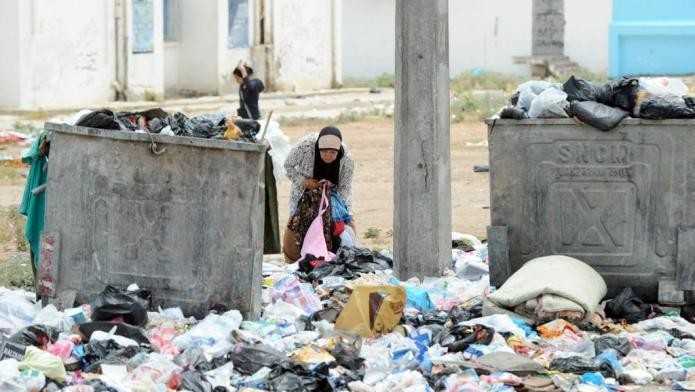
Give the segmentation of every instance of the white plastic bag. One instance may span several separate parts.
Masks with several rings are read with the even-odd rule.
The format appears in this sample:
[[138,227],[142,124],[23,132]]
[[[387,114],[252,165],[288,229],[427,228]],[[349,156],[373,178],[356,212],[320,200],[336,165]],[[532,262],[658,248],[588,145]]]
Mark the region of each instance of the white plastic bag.
[[[287,176],[284,169],[284,164],[292,147],[288,137],[282,131],[279,124],[275,121],[271,121],[269,122],[264,138],[269,142],[271,149],[269,152],[273,162],[273,170],[276,181],[280,181]],[[261,137],[266,123],[266,119],[260,119],[259,122],[261,125],[261,131],[256,136],[257,141]]]
[[19,292],[8,291],[0,296],[0,331],[4,332],[9,335],[13,334],[22,329],[32,324],[37,312],[36,306],[32,303],[23,295]]
[[221,315],[214,314],[210,314],[186,333],[175,338],[172,342],[182,351],[192,348],[199,347],[209,356],[214,358],[223,355],[231,350],[233,346],[230,339],[231,332],[239,328],[243,319],[239,311],[235,310],[231,310]]
[[559,118],[568,117],[568,116],[565,110],[569,105],[567,98],[567,94],[562,90],[555,88],[549,88],[541,93],[534,99],[528,112],[529,118]]
[[75,322],[73,318],[58,310],[53,304],[49,304],[38,312],[33,320],[33,324],[40,324],[49,326],[57,329],[61,332],[69,332],[75,324]]
[[680,79],[663,77],[656,78],[639,78],[639,86],[649,93],[656,96],[676,96],[681,97],[689,94],[688,86]]

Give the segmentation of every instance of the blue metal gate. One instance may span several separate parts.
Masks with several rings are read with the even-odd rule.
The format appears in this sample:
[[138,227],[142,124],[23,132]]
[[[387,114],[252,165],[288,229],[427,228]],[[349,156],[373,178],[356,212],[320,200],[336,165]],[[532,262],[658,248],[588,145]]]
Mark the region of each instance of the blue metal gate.
[[610,76],[617,77],[624,75],[676,75],[695,74],[695,0],[613,0],[613,16],[610,31]]

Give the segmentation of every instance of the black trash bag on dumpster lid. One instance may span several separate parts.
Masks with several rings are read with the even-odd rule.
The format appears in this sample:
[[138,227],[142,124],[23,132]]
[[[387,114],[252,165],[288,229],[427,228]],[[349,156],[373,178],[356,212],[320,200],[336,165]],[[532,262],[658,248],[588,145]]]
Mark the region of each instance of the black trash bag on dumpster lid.
[[632,113],[636,101],[639,88],[639,83],[638,79],[632,78],[627,78],[611,81],[601,86],[593,84],[585,80],[571,76],[563,85],[563,91],[568,94],[567,101],[595,101],[612,107],[616,107]]
[[627,112],[621,109],[608,106],[597,102],[589,101],[571,101],[568,111],[568,114],[593,127],[603,131],[609,131],[619,125],[622,120],[628,116]]
[[281,364],[287,361],[286,355],[266,345],[258,344],[253,345],[244,343],[240,343],[235,346],[229,356],[234,365],[234,369],[244,375],[250,375],[255,373],[263,367],[267,367],[271,368],[275,365]]
[[100,129],[113,130],[121,130],[121,124],[117,121],[116,116],[111,110],[105,109],[101,109],[90,113],[86,114],[79,118],[75,125],[80,126]]
[[500,113],[500,118],[505,119],[517,119],[515,120],[527,119],[528,117],[527,113],[522,109],[510,106],[507,106],[502,109]]
[[35,346],[44,349],[48,343],[55,343],[59,337],[60,331],[55,328],[49,326],[36,324],[26,327],[16,333],[9,338],[10,342],[26,346]]
[[107,286],[101,294],[99,294],[92,305],[93,310],[92,319],[95,321],[111,321],[115,319],[122,318],[125,323],[140,326],[144,326],[147,322],[147,310],[150,306],[151,295],[148,290],[127,291],[123,291],[111,286]]
[[206,379],[204,375],[199,372],[188,370],[190,371],[185,371],[182,375],[181,389],[188,391],[195,392],[212,392],[213,388],[211,383]]
[[639,117],[647,119],[682,119],[695,118],[695,107],[689,106],[686,100],[680,97],[674,96],[652,96],[641,103],[639,110]]
[[605,311],[607,316],[615,320],[625,320],[630,324],[639,322],[647,319],[655,313],[655,309],[650,305],[645,303],[636,295],[632,289],[628,287],[623,290],[618,296],[606,303]]
[[329,368],[327,364],[321,364],[310,370],[300,365],[292,365],[285,363],[277,366],[272,370],[268,378],[268,386],[270,391],[277,392],[306,392],[331,391],[332,389],[329,383],[328,378]]
[[695,108],[695,97],[689,96],[684,96],[683,98],[686,105],[690,108]]

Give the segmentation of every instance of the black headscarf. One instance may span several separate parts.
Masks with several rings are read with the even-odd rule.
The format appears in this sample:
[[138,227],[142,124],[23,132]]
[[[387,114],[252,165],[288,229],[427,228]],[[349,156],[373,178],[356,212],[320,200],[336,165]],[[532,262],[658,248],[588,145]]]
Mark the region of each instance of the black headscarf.
[[324,162],[320,157],[319,140],[323,135],[333,135],[338,137],[342,142],[342,135],[339,129],[333,126],[329,126],[322,129],[315,144],[315,157],[313,177],[318,180],[327,180],[335,185],[339,185],[340,171],[340,164],[341,160],[344,155],[344,150],[342,144],[340,148],[337,159],[333,162],[329,164]]

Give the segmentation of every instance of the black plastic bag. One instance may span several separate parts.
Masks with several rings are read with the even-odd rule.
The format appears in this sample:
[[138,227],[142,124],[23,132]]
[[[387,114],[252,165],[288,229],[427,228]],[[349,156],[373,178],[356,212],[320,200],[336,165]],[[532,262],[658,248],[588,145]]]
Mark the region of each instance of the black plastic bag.
[[695,97],[689,96],[684,96],[683,98],[686,105],[690,108],[695,108]]
[[616,107],[632,113],[636,101],[639,88],[639,83],[638,79],[632,78],[627,78],[611,81],[601,86],[593,84],[585,80],[571,76],[563,85],[563,91],[568,94],[567,101],[595,101],[612,107]]
[[268,378],[268,386],[270,391],[277,392],[308,392],[331,391],[332,389],[328,381],[328,371],[329,369],[327,364],[322,364],[310,371],[303,366],[297,365],[282,364],[273,368]]
[[393,268],[393,260],[378,253],[365,248],[345,247],[341,247],[337,252],[335,260],[316,267],[310,273],[304,273],[298,272],[297,275],[304,280],[312,282],[318,282],[323,278],[329,276],[339,276],[349,280],[355,279],[364,274],[373,273],[376,271],[384,270]]
[[365,360],[359,356],[359,351],[357,348],[344,344],[340,343],[329,353],[336,359],[336,363],[339,365],[356,372],[360,372],[363,371],[363,365]]
[[551,361],[549,369],[552,370],[556,370],[565,373],[583,374],[589,372],[596,372],[600,370],[600,366],[592,359],[579,356],[572,356],[574,357],[556,358]]
[[10,342],[26,346],[35,346],[41,348],[45,348],[48,343],[54,343],[58,340],[60,331],[52,327],[44,325],[31,325],[20,330],[9,338]]
[[609,349],[614,349],[619,355],[624,356],[630,353],[632,347],[628,339],[626,338],[608,335],[600,336],[593,340],[595,347],[595,351],[598,355]]
[[145,334],[144,330],[140,328],[126,324],[120,323],[114,323],[102,321],[98,321],[96,322],[91,322],[80,324],[78,327],[79,332],[85,337],[87,341],[91,338],[92,334],[96,331],[110,332],[116,326],[115,335],[126,337],[133,340],[140,344],[150,345],[150,341]]
[[101,364],[126,364],[129,359],[142,352],[147,351],[143,348],[138,346],[121,347],[113,340],[100,341],[90,342],[84,345],[83,370],[89,373],[94,372],[99,369]]
[[603,131],[609,131],[619,125],[624,118],[628,117],[628,113],[622,109],[608,106],[597,102],[589,101],[571,101],[568,111],[568,114],[593,127]]
[[121,125],[118,121],[115,114],[111,110],[105,109],[101,109],[96,111],[86,114],[79,118],[75,125],[80,126],[100,129],[113,130],[121,130]]
[[607,316],[615,320],[625,320],[630,324],[639,322],[647,319],[655,312],[651,305],[645,303],[634,293],[632,289],[628,287],[623,290],[617,297],[611,300],[606,303],[605,311]]
[[683,98],[675,96],[651,96],[645,101],[641,103],[639,110],[639,117],[647,119],[684,119],[695,118],[695,107],[689,106]]
[[528,114],[524,110],[511,106],[507,106],[502,109],[500,113],[500,118],[505,119],[514,119],[519,120],[528,118]]
[[207,381],[204,375],[199,372],[190,370],[183,373],[182,376],[181,388],[188,391],[193,392],[212,392],[213,388],[211,383]]
[[125,323],[140,326],[144,326],[147,322],[147,310],[150,305],[150,294],[148,290],[127,291],[123,291],[111,286],[107,286],[101,294],[99,294],[92,305],[93,310],[92,319],[95,321],[111,321],[115,319],[122,318]]
[[460,325],[456,325],[449,330],[442,331],[438,338],[439,344],[449,350],[449,352],[459,352],[464,351],[472,344],[489,345],[493,338],[495,333],[494,329],[481,325],[468,326]]
[[229,357],[234,365],[234,369],[242,374],[247,375],[253,374],[264,367],[269,367],[287,362],[286,356],[282,353],[266,345],[260,344],[253,345],[240,343],[229,353]]

